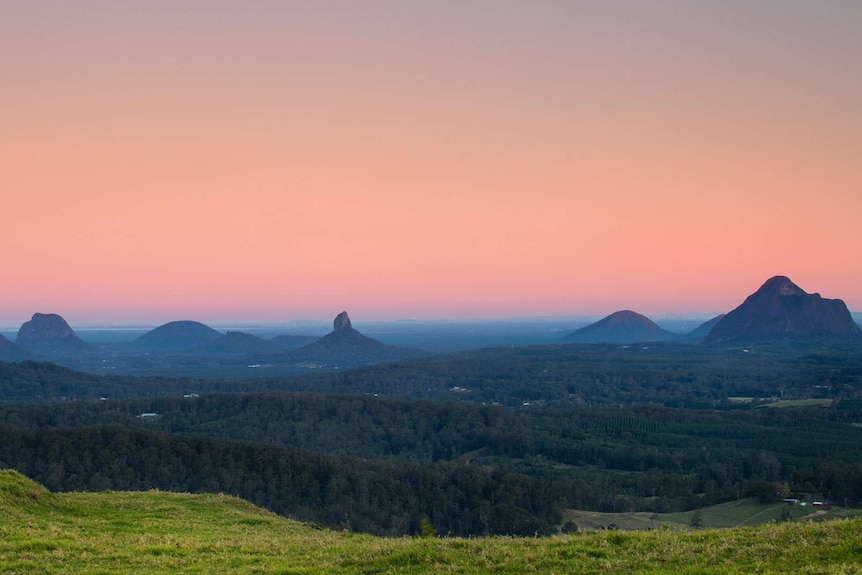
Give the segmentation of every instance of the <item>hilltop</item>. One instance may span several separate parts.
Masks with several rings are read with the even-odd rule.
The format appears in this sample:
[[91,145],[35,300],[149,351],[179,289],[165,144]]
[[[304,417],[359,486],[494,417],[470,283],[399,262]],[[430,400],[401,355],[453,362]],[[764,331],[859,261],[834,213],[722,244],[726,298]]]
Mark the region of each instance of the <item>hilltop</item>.
[[[803,572],[815,566],[818,573],[851,573],[858,567],[858,535],[862,520],[845,520],[822,523],[771,524],[758,527],[683,533],[659,530],[647,533],[604,532],[543,538],[378,538],[316,528],[274,515],[235,498],[223,495],[195,495],[158,492],[115,492],[53,494],[17,473],[0,470],[0,565],[6,574],[90,572],[111,572],[208,574],[250,572],[285,573],[524,573],[662,573],[701,572],[732,574],[760,571]],[[433,536],[433,525],[425,531]]]
[[565,341],[580,343],[613,343],[624,344],[648,342],[665,341],[682,338],[680,336],[664,330],[647,317],[630,310],[623,310],[614,313],[596,322],[574,331],[565,337]]
[[425,354],[418,350],[388,345],[364,335],[352,327],[352,324],[347,312],[343,311],[337,315],[333,322],[333,330],[325,336],[309,344],[295,350],[290,354],[294,359],[322,363],[354,365],[392,361],[420,356]]
[[17,334],[15,344],[20,348],[30,349],[53,353],[64,353],[77,352],[86,349],[90,346],[80,339],[64,318],[57,314],[51,313],[47,314],[35,313],[30,320],[22,324]]
[[854,322],[844,302],[839,299],[826,299],[817,293],[809,294],[785,276],[774,276],[768,280],[755,292],[746,298],[744,302],[717,322],[707,336],[703,339],[703,343],[728,343],[738,341],[759,341],[779,338],[799,340],[821,337],[859,337],[860,329]]
[[188,320],[179,320],[170,322],[157,327],[135,340],[134,345],[143,349],[175,352],[192,350],[197,347],[205,345],[221,338],[223,334],[200,322]]

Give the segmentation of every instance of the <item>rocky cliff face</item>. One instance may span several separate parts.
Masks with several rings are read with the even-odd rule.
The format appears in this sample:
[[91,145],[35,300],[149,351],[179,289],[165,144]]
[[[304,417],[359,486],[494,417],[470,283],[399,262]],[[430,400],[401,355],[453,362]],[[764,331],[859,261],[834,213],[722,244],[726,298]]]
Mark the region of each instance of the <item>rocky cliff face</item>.
[[26,348],[63,348],[68,349],[83,348],[87,345],[76,335],[74,331],[62,317],[56,314],[49,314],[35,313],[29,321],[24,323],[19,330],[15,343],[19,346]]
[[803,339],[815,337],[856,337],[860,335],[860,329],[853,321],[848,309],[842,300],[822,298],[818,293],[809,294],[784,276],[775,276],[769,280],[739,306],[730,312],[716,324],[704,339],[703,343],[722,343],[772,339]]
[[352,329],[352,325],[349,317],[346,311],[343,311],[337,315],[333,323],[333,331],[336,332],[347,329]]

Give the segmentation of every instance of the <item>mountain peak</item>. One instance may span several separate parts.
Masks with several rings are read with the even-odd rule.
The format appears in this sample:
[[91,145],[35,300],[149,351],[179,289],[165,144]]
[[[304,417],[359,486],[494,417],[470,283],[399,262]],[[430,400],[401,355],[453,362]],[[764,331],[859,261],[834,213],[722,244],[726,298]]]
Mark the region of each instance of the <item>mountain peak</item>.
[[594,323],[574,331],[563,338],[569,341],[580,343],[621,343],[625,344],[639,342],[663,341],[673,339],[677,336],[662,329],[646,316],[630,310],[622,310],[613,313]]
[[16,344],[24,347],[43,346],[82,347],[86,345],[78,337],[70,326],[60,315],[52,313],[47,314],[35,313],[29,321],[22,324],[17,335]]
[[352,329],[351,321],[346,311],[343,311],[337,315],[333,323],[333,331],[336,332],[344,330]]
[[797,296],[801,296],[808,295],[805,291],[795,284],[786,276],[774,276],[768,280],[759,288],[758,292],[771,293],[786,296],[790,295]]
[[220,338],[223,334],[200,322],[189,320],[180,320],[167,323],[157,327],[135,340],[135,344],[146,348],[164,351],[188,350],[211,342]]
[[652,320],[643,315],[631,310],[621,310],[611,314],[604,319],[611,323],[640,324],[649,325],[653,324]]
[[321,338],[292,352],[294,358],[298,360],[326,363],[345,366],[367,364],[398,360],[423,355],[421,351],[387,345],[377,340],[364,335],[352,327],[348,314],[343,311],[335,319],[333,323],[333,331]]
[[703,341],[707,343],[717,343],[778,338],[843,337],[859,335],[859,331],[842,299],[824,299],[817,293],[809,294],[785,276],[775,276],[766,281],[758,290],[746,298],[744,302],[719,321]]

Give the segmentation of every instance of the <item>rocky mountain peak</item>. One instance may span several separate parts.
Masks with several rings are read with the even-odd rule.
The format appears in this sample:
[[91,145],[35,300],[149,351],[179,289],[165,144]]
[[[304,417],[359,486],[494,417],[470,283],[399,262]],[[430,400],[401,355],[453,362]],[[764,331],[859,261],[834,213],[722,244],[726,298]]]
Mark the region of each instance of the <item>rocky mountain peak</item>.
[[51,314],[35,313],[30,321],[23,323],[17,335],[16,344],[26,347],[37,345],[63,345],[72,344],[76,345],[83,344],[69,325],[59,314]]
[[859,331],[842,299],[824,299],[817,293],[808,293],[784,276],[775,276],[766,281],[758,290],[746,298],[744,302],[717,322],[703,341],[709,343],[719,343],[780,338],[802,339],[813,337],[858,337]]
[[795,284],[787,276],[774,276],[765,282],[757,292],[785,296],[801,296],[808,295],[805,291]]
[[336,332],[343,330],[347,330],[352,329],[351,321],[346,311],[343,311],[337,315],[333,323],[333,331]]

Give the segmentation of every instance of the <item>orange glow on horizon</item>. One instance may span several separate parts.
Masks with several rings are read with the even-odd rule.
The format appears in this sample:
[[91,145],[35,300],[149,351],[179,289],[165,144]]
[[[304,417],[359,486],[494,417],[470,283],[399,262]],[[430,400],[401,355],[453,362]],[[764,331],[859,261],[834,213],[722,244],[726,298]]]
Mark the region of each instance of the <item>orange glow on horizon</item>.
[[859,166],[862,73],[852,56],[862,49],[851,24],[862,12],[857,6],[805,7],[813,14],[772,13],[761,7],[614,7],[598,2],[484,10],[477,6],[411,8],[374,1],[361,10],[347,2],[330,12],[303,1],[287,7],[172,9],[120,3],[108,14],[90,0],[50,21],[29,8],[0,10],[9,33],[0,43],[9,88],[0,93],[0,158],[0,254],[4,267],[0,324],[16,324],[39,310],[107,322],[197,315],[214,319],[283,320],[312,317],[326,319],[343,308],[372,319],[602,314],[626,308],[648,314],[728,311],[775,273],[788,276],[806,290],[845,300],[852,310],[862,310],[862,196]]

